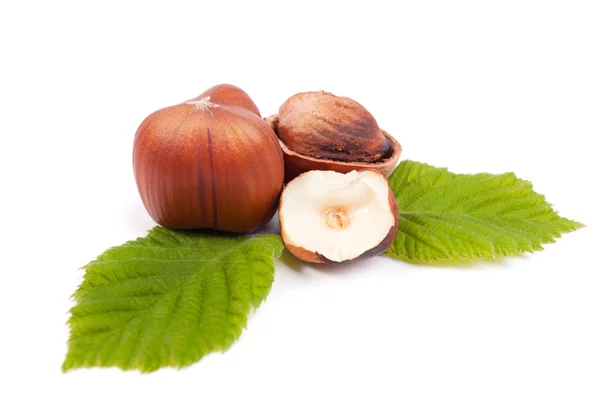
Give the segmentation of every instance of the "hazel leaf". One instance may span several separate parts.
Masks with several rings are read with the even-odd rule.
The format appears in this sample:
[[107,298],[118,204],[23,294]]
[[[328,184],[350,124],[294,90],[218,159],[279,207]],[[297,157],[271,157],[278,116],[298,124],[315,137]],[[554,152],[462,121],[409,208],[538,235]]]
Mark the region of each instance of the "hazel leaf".
[[552,242],[563,233],[573,231],[583,224],[559,216],[542,195],[535,192],[530,182],[520,179],[513,173],[495,175],[486,173],[472,174],[455,174],[445,169],[414,161],[403,161],[389,177],[389,184],[395,196],[399,211],[398,235],[386,254],[393,257],[422,262],[433,262],[445,260],[508,256],[543,250],[542,244]]
[[274,278],[274,259],[280,256],[283,246],[277,234],[252,237],[229,237],[188,232],[175,232],[156,226],[144,237],[109,249],[85,267],[84,280],[73,295],[76,305],[70,310],[68,351],[62,367],[63,371],[84,367],[118,367],[124,370],[136,369],[147,373],[166,366],[182,368],[196,362],[210,352],[227,350],[240,335],[246,325],[248,312],[265,300]]

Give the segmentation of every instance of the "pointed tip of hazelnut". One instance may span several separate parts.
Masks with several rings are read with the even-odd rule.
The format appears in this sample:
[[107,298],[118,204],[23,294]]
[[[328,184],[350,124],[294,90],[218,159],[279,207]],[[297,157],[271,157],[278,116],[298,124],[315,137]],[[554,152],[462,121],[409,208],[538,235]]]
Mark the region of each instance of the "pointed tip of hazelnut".
[[237,86],[229,84],[219,84],[210,88],[195,98],[189,101],[198,101],[204,98],[210,98],[211,103],[218,105],[223,105],[239,107],[243,108],[261,117],[259,109],[246,92]]

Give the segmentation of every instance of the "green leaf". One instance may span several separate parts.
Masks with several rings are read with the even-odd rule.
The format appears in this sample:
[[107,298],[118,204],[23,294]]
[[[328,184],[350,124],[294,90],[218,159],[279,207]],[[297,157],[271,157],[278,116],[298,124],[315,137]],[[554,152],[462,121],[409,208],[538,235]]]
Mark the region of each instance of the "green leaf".
[[577,229],[581,224],[559,216],[546,201],[543,195],[534,192],[530,182],[519,179],[512,173],[497,175],[484,173],[471,175],[450,173],[446,168],[437,168],[427,164],[411,161],[403,161],[389,178],[389,183],[398,204],[399,214],[399,228],[397,236],[387,254],[393,257],[417,261],[431,262],[445,260],[477,258],[516,255],[543,249],[541,244],[552,242],[563,233]]
[[138,369],[146,373],[165,366],[183,367],[198,361],[206,354],[215,351],[226,351],[240,335],[247,322],[247,315],[252,306],[257,308],[268,294],[274,277],[273,260],[280,256],[284,246],[276,234],[253,237],[228,237],[196,233],[172,231],[156,226],[147,236],[110,249],[86,266],[84,280],[73,296],[77,303],[71,310],[69,322],[71,333],[63,371],[81,367],[118,367],[124,370]]

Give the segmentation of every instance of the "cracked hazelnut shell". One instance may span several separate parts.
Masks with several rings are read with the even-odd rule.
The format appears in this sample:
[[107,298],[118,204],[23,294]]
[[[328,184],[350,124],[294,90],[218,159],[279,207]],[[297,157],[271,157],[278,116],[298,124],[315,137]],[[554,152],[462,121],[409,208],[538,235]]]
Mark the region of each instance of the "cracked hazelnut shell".
[[324,91],[299,93],[291,97],[282,104],[278,114],[265,119],[276,133],[279,138],[284,155],[286,170],[286,182],[308,170],[331,170],[345,173],[353,170],[370,169],[375,170],[387,176],[394,170],[402,150],[401,145],[388,133],[380,129],[374,117],[359,103],[347,97],[340,97]]

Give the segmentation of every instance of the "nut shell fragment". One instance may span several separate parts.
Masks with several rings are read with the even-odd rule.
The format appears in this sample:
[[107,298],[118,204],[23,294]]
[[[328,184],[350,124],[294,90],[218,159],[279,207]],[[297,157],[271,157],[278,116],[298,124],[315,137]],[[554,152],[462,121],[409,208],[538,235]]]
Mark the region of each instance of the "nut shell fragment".
[[278,135],[288,148],[297,153],[320,159],[347,162],[357,162],[372,163],[380,161],[388,155],[391,146],[381,131],[374,117],[359,103],[349,98],[337,96],[327,92],[322,91],[298,93],[286,100],[279,109]]
[[[288,182],[305,172],[313,170],[329,170],[344,173],[350,172],[354,170],[373,170],[378,172],[387,177],[392,173],[397,164],[402,152],[402,146],[394,137],[387,132],[382,130],[383,134],[390,143],[390,152],[389,156],[376,163],[356,162],[348,162],[320,159],[309,155],[301,154],[292,150],[279,138],[280,145],[283,152],[285,167],[285,181]],[[278,122],[278,116],[271,116],[264,119],[277,134]]]

